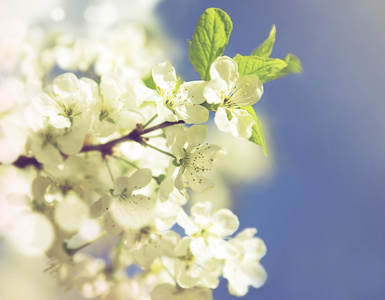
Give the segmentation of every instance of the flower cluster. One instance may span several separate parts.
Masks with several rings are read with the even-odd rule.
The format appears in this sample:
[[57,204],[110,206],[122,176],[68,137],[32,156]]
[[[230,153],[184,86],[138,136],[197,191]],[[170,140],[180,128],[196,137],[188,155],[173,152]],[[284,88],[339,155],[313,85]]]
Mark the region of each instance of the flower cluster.
[[[99,84],[88,78],[78,78],[72,73],[65,73],[53,79],[53,84],[35,96],[29,109],[27,118],[31,130],[26,139],[26,159],[37,166],[39,176],[32,182],[33,192],[31,199],[22,194],[12,197],[25,199],[23,212],[16,219],[30,220],[21,223],[13,222],[11,231],[15,240],[26,225],[32,237],[23,242],[22,246],[33,254],[45,254],[50,260],[49,271],[65,289],[76,289],[85,296],[107,299],[125,285],[137,285],[154,299],[164,299],[178,290],[177,297],[211,298],[211,290],[217,288],[221,275],[229,280],[229,292],[238,296],[245,295],[249,286],[260,287],[266,279],[266,274],[259,262],[265,252],[263,242],[252,235],[253,229],[248,229],[231,240],[231,236],[239,227],[238,219],[228,208],[214,211],[211,202],[196,203],[191,209],[191,216],[187,215],[183,206],[188,202],[188,189],[199,193],[212,188],[214,184],[210,177],[216,158],[226,154],[225,148],[205,142],[208,126],[199,124],[207,121],[209,112],[203,103],[219,103],[217,115],[224,109],[236,114],[243,96],[250,100],[261,94],[259,78],[249,78],[248,89],[232,85],[230,92],[217,90],[218,85],[227,83],[220,78],[228,77],[230,83],[239,84],[233,77],[226,75],[237,71],[230,68],[218,68],[233,60],[227,57],[218,57],[211,67],[212,73],[220,74],[209,82],[197,81],[180,83],[169,61],[154,65],[152,74],[157,89],[150,89],[138,78],[135,84],[113,73],[102,76]],[[124,149],[133,142],[160,155],[165,165],[153,173],[152,168],[141,167],[141,162],[126,155]],[[116,236],[109,259],[105,261],[83,252],[83,247],[97,239],[103,240],[106,234]],[[228,131],[237,134],[233,128],[244,128],[241,113]],[[144,271],[129,277],[123,271],[137,265]],[[180,236],[173,229],[176,224],[184,228],[186,236]],[[36,230],[45,231],[44,240],[33,237]],[[97,228],[96,233],[89,235],[84,228],[91,225]],[[243,268],[237,268],[238,276],[234,276],[233,267],[240,264]],[[195,124],[187,129],[182,123]],[[220,95],[222,103],[216,99],[213,95]],[[239,283],[239,276],[248,279]],[[247,261],[252,256],[252,263]]]
[[[265,283],[267,275],[260,261],[266,253],[265,243],[256,236],[256,228],[239,229],[239,218],[228,208],[218,208],[223,196],[206,196],[217,187],[225,191],[225,180],[237,181],[231,158],[218,164],[233,146],[245,151],[244,141],[255,141],[259,123],[251,106],[261,99],[263,92],[262,80],[255,74],[244,74],[236,60],[222,54],[214,58],[207,67],[208,80],[183,81],[169,60],[160,59],[162,51],[148,41],[145,28],[132,24],[123,24],[110,31],[103,39],[74,37],[59,33],[55,42],[41,43],[34,48],[24,29],[11,46],[15,49],[13,58],[11,52],[0,52],[0,59],[14,58],[1,66],[1,70],[11,75],[0,82],[0,142],[1,180],[5,185],[16,177],[25,178],[31,189],[21,188],[26,184],[4,187],[7,209],[13,210],[4,226],[5,234],[12,245],[26,256],[44,256],[47,260],[47,271],[64,290],[76,290],[86,298],[105,299],[212,299],[212,291],[217,288],[221,277],[227,279],[229,294],[243,297],[250,287],[259,288]],[[219,131],[225,132],[227,145],[211,143],[206,137],[213,124],[209,122],[210,112]],[[121,41],[129,38],[133,41],[130,45]],[[251,173],[242,171],[244,178]],[[201,194],[201,201],[194,201]]]

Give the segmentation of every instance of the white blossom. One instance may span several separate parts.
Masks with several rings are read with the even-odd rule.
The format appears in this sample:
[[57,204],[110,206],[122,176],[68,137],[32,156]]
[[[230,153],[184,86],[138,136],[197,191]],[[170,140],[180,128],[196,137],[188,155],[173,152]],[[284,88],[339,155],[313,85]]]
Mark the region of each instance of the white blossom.
[[55,78],[53,84],[53,90],[51,94],[41,93],[33,101],[36,110],[43,116],[47,116],[51,124],[56,128],[69,128],[77,121],[82,119],[88,122],[82,122],[88,131],[92,119],[87,114],[90,103],[94,102],[96,97],[90,84],[93,81],[89,79],[78,79],[73,73],[65,73]]
[[183,120],[187,123],[193,123],[198,124],[206,122],[208,120],[209,112],[206,108],[200,105],[200,104],[204,102],[203,92],[206,82],[200,81],[194,81],[180,84],[179,80],[177,78],[175,70],[168,60],[153,67],[152,74],[153,79],[156,85],[156,90],[149,89],[143,85],[138,84],[135,88],[135,93],[138,98],[144,101],[155,101],[157,106],[157,113],[163,120],[172,122],[174,121]]
[[194,191],[201,192],[210,188],[214,185],[209,178],[208,180],[205,173],[211,170],[215,157],[225,152],[218,145],[203,144],[207,134],[207,126],[201,125],[196,125],[191,127],[186,131],[182,130],[177,133],[172,149],[173,154],[176,156],[176,164],[180,166],[178,174],[175,180],[175,185],[179,190],[184,188],[182,176],[186,179],[189,185]]
[[259,238],[254,236],[257,231],[255,228],[247,228],[238,234],[234,239],[230,240],[230,244],[236,249],[236,253],[226,259],[223,270],[223,275],[228,281],[228,288],[230,293],[239,297],[245,295],[248,291],[248,287],[251,286],[258,288],[265,284],[267,277],[266,271],[260,263],[260,259],[266,254],[266,247],[263,241]]
[[186,234],[191,237],[190,249],[193,255],[198,257],[207,259],[212,258],[222,259],[226,258],[231,254],[233,249],[228,242],[224,240],[236,231],[239,225],[238,219],[229,209],[223,209],[213,212],[213,208],[211,202],[201,202],[195,204],[191,209],[191,217],[187,215],[184,211],[180,211],[177,221],[180,226],[184,228]]
[[143,118],[137,109],[135,99],[132,99],[132,95],[130,95],[126,85],[116,76],[112,74],[102,76],[99,91],[96,89],[98,89],[94,84],[94,94],[97,94],[97,102],[95,102],[94,110],[95,116],[93,124],[94,134],[100,136],[108,136],[114,133],[119,128],[123,128],[132,131],[138,123],[143,123]]
[[235,136],[247,139],[250,138],[252,132],[251,129],[255,122],[253,118],[243,107],[254,104],[260,99],[263,93],[263,86],[257,75],[246,75],[239,77],[238,67],[235,61],[227,56],[223,56],[216,59],[212,64],[210,68],[210,81],[206,86],[204,90],[204,96],[207,102],[218,106],[215,116],[215,122],[218,128],[222,131],[229,132]]
[[185,237],[180,241],[175,249],[176,258],[174,264],[174,268],[175,278],[179,286],[186,288],[190,288],[198,286],[215,289],[219,285],[220,268],[222,265],[221,261],[213,259],[203,260],[199,257],[193,255],[190,249],[190,244],[193,238]]
[[150,219],[154,216],[154,210],[155,202],[151,197],[139,194],[132,194],[136,190],[140,190],[152,180],[151,169],[139,169],[134,174],[129,177],[124,176],[116,178],[113,184],[113,189],[111,189],[111,196],[107,195],[104,196],[95,202],[91,207],[91,215],[97,217],[104,213],[104,225],[109,233],[116,234],[120,233],[123,229],[132,229],[139,228],[148,223]]

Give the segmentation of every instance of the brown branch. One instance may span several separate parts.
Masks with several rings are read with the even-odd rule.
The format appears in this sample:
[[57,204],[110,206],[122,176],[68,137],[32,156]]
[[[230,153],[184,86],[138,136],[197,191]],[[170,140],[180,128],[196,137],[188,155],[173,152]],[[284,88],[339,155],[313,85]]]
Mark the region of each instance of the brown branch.
[[20,156],[19,156],[17,160],[13,162],[13,165],[19,168],[24,168],[27,166],[31,165],[38,169],[42,169],[42,164],[37,161],[34,157]]
[[[114,146],[120,143],[128,141],[133,141],[137,142],[142,145],[146,139],[143,135],[154,131],[174,125],[179,124],[183,124],[185,121],[181,120],[177,122],[169,122],[167,121],[152,127],[145,129],[142,128],[142,124],[138,124],[136,129],[135,129],[129,134],[111,141],[104,144],[92,145],[84,145],[80,152],[99,151],[101,152],[103,156],[112,155],[112,151]],[[35,166],[38,170],[42,168],[42,164],[37,161],[35,157],[19,156],[17,160],[12,164],[19,168],[24,168],[29,165]],[[67,155],[61,154],[65,157]]]

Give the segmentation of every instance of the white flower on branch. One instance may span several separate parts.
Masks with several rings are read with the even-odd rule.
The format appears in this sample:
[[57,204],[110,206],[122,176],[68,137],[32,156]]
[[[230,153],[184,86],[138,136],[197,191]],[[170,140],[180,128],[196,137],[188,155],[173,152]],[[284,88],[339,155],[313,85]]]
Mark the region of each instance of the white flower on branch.
[[223,240],[228,237],[238,229],[239,223],[237,216],[227,209],[223,209],[213,212],[213,208],[211,202],[203,202],[201,203],[196,203],[191,209],[191,217],[187,215],[184,211],[180,211],[177,221],[179,225],[185,229],[185,233],[191,237],[190,249],[193,255],[205,259],[215,258],[220,259],[226,259],[233,251],[231,246],[227,241]]
[[257,231],[255,228],[247,228],[238,234],[234,239],[230,240],[230,244],[236,249],[236,253],[226,259],[223,270],[223,275],[228,281],[228,288],[230,293],[239,297],[245,295],[248,291],[248,287],[251,286],[258,288],[265,284],[267,277],[267,273],[260,263],[260,259],[266,254],[266,247],[263,241],[259,238],[254,236]]
[[175,141],[172,147],[172,151],[176,158],[175,164],[180,166],[178,174],[175,180],[175,186],[180,190],[184,189],[182,174],[190,186],[194,191],[201,192],[210,188],[214,185],[210,180],[206,178],[206,173],[210,171],[213,165],[214,159],[219,155],[224,153],[224,149],[216,145],[206,144],[203,143],[207,135],[207,131],[208,127],[203,125],[195,125],[186,130],[182,127],[175,137]]
[[260,99],[263,93],[263,86],[257,75],[246,75],[239,77],[238,68],[237,63],[232,59],[226,56],[216,58],[210,68],[210,75],[211,79],[204,90],[204,96],[207,102],[211,104],[218,105],[217,111],[214,119],[217,126],[221,131],[229,132],[235,136],[247,139],[250,138],[252,132],[251,129],[255,122],[253,118],[243,107],[254,104]]
[[86,131],[88,130],[92,120],[89,114],[89,105],[96,100],[96,96],[93,92],[90,83],[94,82],[89,79],[79,79],[72,73],[65,73],[55,78],[53,82],[53,90],[51,94],[41,93],[33,101],[35,108],[42,116],[47,116],[51,124],[56,128],[69,128],[78,120],[82,119],[88,121],[81,123],[86,127]]
[[116,178],[113,184],[113,189],[111,189],[111,195],[105,195],[94,203],[91,207],[91,216],[97,217],[105,213],[104,220],[104,224],[107,231],[112,234],[118,234],[124,229],[134,229],[139,228],[147,224],[154,215],[155,201],[148,196],[137,194],[133,194],[134,190],[139,190],[146,186],[152,179],[151,169],[139,169],[134,174],[129,177],[124,176]]
[[160,117],[166,121],[175,122],[173,121],[183,120],[187,123],[199,124],[208,121],[209,112],[206,108],[200,105],[200,104],[204,102],[203,92],[206,82],[202,81],[194,81],[180,84],[179,80],[177,78],[175,70],[169,61],[168,61],[153,66],[152,75],[153,79],[156,85],[156,90],[149,89],[142,84],[135,85],[135,93],[138,99],[145,101],[155,101],[157,106],[157,112]]

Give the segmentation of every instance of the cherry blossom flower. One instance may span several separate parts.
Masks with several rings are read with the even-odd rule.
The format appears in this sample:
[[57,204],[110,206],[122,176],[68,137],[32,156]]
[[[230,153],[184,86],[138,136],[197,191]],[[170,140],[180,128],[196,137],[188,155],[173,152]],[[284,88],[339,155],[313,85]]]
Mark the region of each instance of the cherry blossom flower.
[[101,79],[100,88],[95,83],[93,86],[94,94],[98,95],[97,97],[98,101],[94,103],[93,107],[95,115],[93,124],[94,134],[102,137],[111,135],[119,128],[127,129],[131,131],[136,128],[136,124],[143,122],[143,116],[137,111],[136,102],[125,84],[118,77],[113,74],[109,74],[102,77]]
[[172,149],[173,154],[176,156],[176,165],[181,165],[175,181],[175,185],[177,188],[182,190],[184,187],[182,178],[182,174],[189,184],[194,191],[201,192],[210,188],[214,185],[210,180],[205,177],[205,173],[211,170],[215,157],[224,153],[224,150],[218,146],[206,143],[206,144],[203,143],[207,134],[207,126],[201,125],[196,125],[189,128],[187,131],[183,130],[177,133]]
[[193,123],[198,124],[206,122],[209,116],[209,111],[201,105],[205,100],[203,96],[203,90],[206,84],[204,81],[193,81],[181,84],[177,78],[175,70],[168,60],[153,67],[152,74],[153,79],[156,85],[156,90],[149,89],[142,84],[138,84],[135,88],[135,93],[138,99],[145,101],[156,101],[158,115],[166,121],[174,122],[173,121],[183,120],[187,123]]
[[251,286],[258,288],[265,284],[267,277],[266,271],[260,263],[260,259],[266,254],[266,247],[263,241],[259,238],[254,236],[257,231],[255,228],[247,228],[241,232],[233,239],[229,242],[236,250],[236,254],[226,258],[223,270],[223,275],[228,281],[228,288],[230,293],[237,296],[244,296],[248,291],[248,287]]
[[88,116],[87,116],[89,104],[95,100],[96,95],[93,94],[91,84],[93,81],[89,79],[79,79],[72,73],[65,73],[55,78],[53,82],[53,94],[41,93],[33,100],[34,108],[43,116],[47,116],[51,124],[56,128],[69,128],[77,121],[81,119],[89,121],[83,124],[84,126],[89,127],[92,119]]
[[145,224],[147,224],[154,214],[155,202],[150,197],[139,194],[132,194],[136,190],[140,190],[152,180],[151,169],[140,169],[130,176],[131,177],[124,176],[116,178],[113,184],[113,189],[111,189],[111,195],[105,195],[94,203],[90,208],[92,217],[97,217],[105,213],[104,220],[104,224],[108,232],[112,234],[118,234],[124,229],[132,229],[139,228]]
[[210,75],[211,79],[204,89],[204,96],[207,102],[217,106],[217,110],[214,119],[217,126],[221,131],[229,132],[235,136],[247,139],[250,138],[252,132],[251,129],[255,122],[252,116],[245,110],[242,107],[255,104],[261,97],[263,93],[263,86],[257,75],[246,75],[239,77],[238,67],[235,61],[227,56],[223,56],[216,59],[212,64],[210,68]]
[[203,202],[201,203],[196,203],[191,209],[191,218],[184,211],[180,211],[177,221],[179,225],[185,229],[185,233],[191,237],[190,249],[193,255],[199,257],[208,259],[211,258],[223,259],[228,257],[232,252],[232,248],[228,242],[223,239],[228,237],[238,229],[239,223],[238,218],[229,209],[220,209],[214,212],[211,202]]

